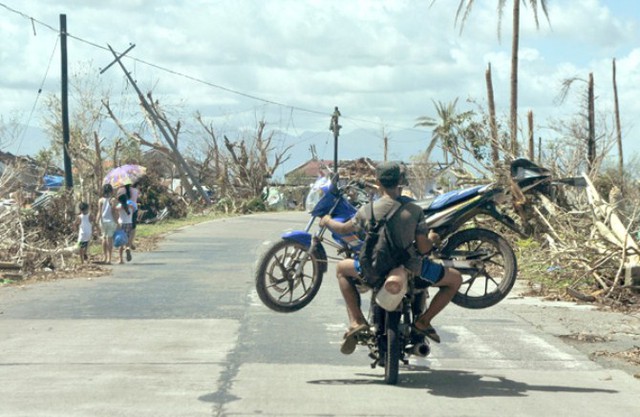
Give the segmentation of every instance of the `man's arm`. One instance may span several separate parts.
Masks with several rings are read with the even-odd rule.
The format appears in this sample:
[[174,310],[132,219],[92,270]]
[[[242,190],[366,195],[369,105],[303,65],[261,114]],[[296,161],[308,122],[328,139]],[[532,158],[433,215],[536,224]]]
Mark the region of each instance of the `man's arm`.
[[434,245],[438,244],[440,240],[439,235],[433,231],[429,231],[428,235],[422,234],[417,235],[415,241],[417,251],[422,255],[425,255],[432,251]]
[[324,215],[320,220],[320,226],[326,226],[332,230],[340,234],[347,234],[355,231],[355,227],[352,219],[345,223],[333,219],[328,215]]

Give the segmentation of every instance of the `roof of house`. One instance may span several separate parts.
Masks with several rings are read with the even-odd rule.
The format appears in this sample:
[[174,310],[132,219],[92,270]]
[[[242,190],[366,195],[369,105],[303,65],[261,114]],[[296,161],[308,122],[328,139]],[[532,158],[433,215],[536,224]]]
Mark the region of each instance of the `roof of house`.
[[324,175],[330,172],[333,165],[333,161],[329,160],[322,160],[312,159],[302,164],[286,173],[285,177],[296,174],[301,174],[307,177],[316,177]]

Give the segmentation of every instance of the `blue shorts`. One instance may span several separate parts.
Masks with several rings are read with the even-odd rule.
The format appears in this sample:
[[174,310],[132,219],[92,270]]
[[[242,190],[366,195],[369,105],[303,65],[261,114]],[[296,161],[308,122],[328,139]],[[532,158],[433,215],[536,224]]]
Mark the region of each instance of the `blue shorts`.
[[426,258],[424,258],[422,262],[421,274],[415,280],[415,285],[417,289],[422,289],[435,284],[443,278],[445,271],[443,266],[439,264],[433,262]]
[[[443,278],[445,271],[443,266],[432,262],[425,257],[422,262],[422,266],[420,276],[416,277],[415,282],[416,288],[423,289],[435,284]],[[362,275],[359,259],[355,257],[354,262],[354,267],[360,276]]]

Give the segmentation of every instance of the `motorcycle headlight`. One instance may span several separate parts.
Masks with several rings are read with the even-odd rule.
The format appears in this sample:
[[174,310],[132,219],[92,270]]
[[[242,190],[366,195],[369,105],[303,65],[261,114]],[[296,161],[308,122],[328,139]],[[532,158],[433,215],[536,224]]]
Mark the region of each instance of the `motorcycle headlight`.
[[310,214],[314,209],[317,204],[321,199],[324,195],[324,191],[320,188],[312,188],[308,194],[305,201],[305,208]]
[[331,184],[330,179],[324,177],[320,177],[311,185],[310,190],[306,198],[305,202],[305,206],[306,210],[310,213],[314,210],[315,207],[325,194],[323,188]]

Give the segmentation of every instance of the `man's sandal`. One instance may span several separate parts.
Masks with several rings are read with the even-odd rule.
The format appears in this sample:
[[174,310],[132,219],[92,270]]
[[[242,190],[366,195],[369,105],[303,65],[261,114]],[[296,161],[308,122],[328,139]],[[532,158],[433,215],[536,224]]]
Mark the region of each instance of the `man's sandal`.
[[425,336],[434,341],[439,344],[441,340],[440,337],[433,326],[429,325],[426,329],[418,329],[415,325],[411,327],[415,333],[420,336]]
[[343,341],[340,349],[341,353],[346,354],[350,354],[354,352],[357,344],[357,336],[362,333],[368,330],[369,326],[365,323],[366,324],[361,324],[353,328],[351,328],[345,333]]

